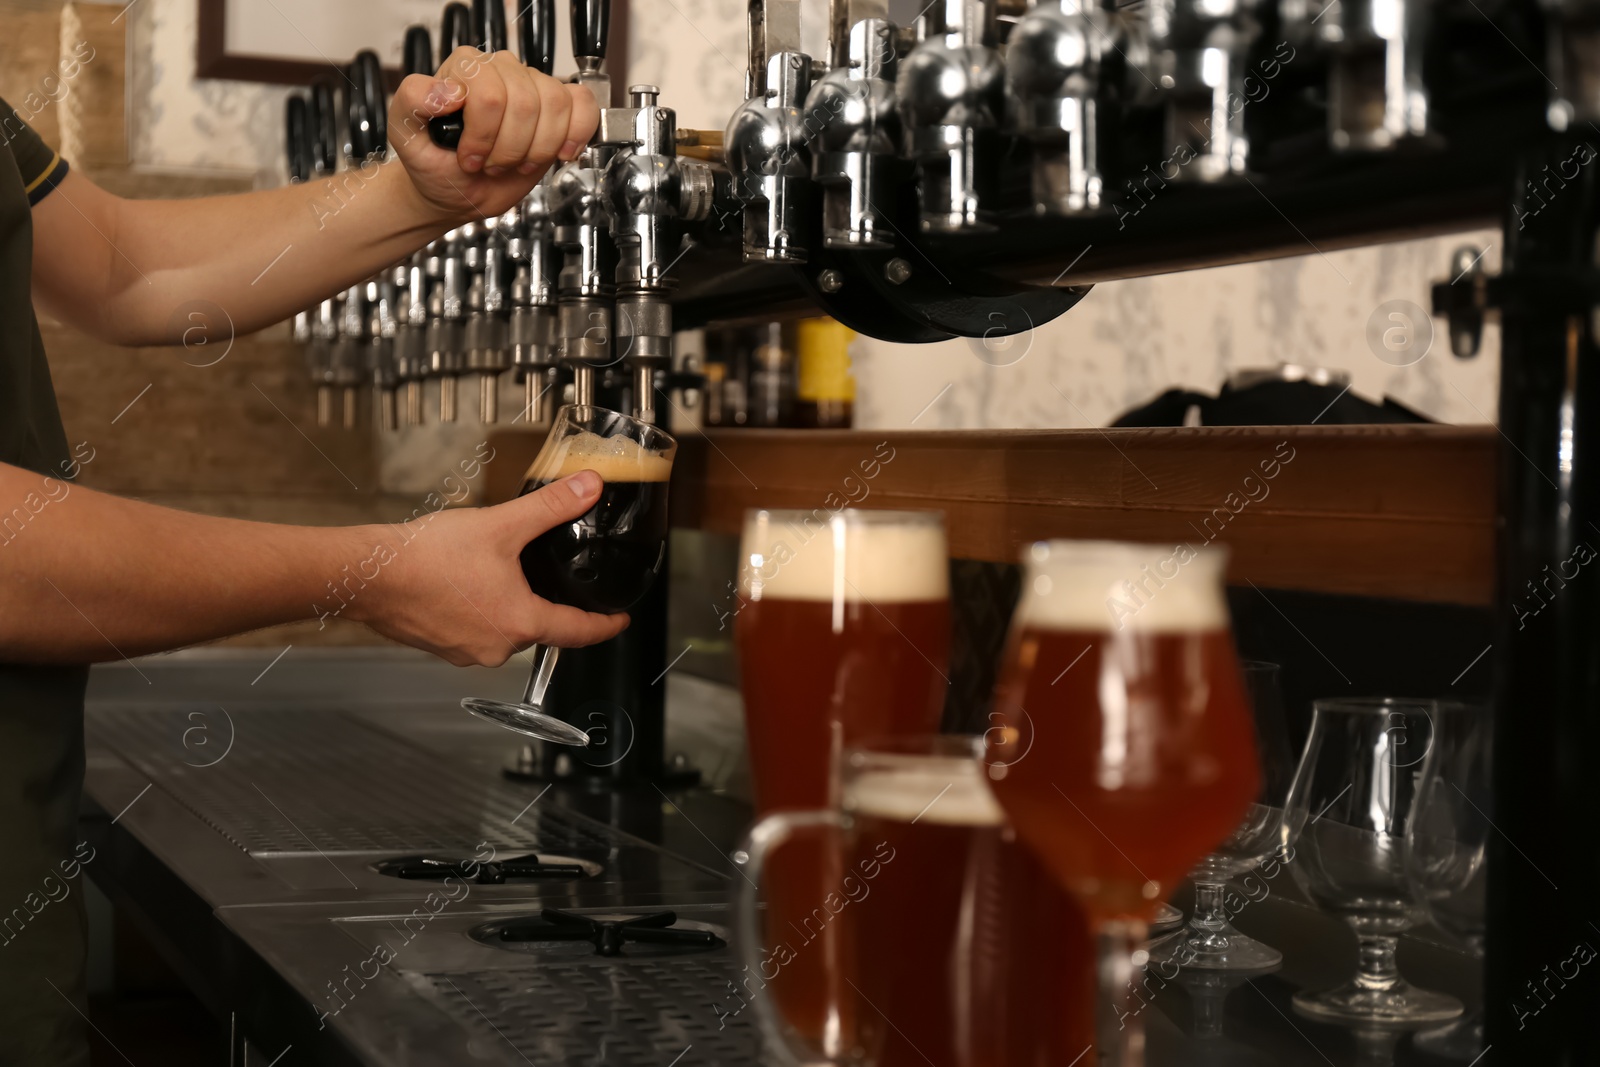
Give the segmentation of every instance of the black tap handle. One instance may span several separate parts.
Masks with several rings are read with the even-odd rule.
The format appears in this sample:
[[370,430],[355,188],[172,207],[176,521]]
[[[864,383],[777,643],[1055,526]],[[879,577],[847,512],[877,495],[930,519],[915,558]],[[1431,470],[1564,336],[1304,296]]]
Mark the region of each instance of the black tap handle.
[[292,182],[302,182],[308,180],[312,171],[312,148],[308,101],[302,95],[295,93],[287,97],[285,114],[286,136],[289,175]]
[[472,8],[475,37],[481,50],[491,53],[506,50],[508,46],[508,39],[504,0],[473,0]]
[[592,57],[598,59],[605,59],[610,17],[610,0],[571,0],[571,26],[574,58]]
[[547,75],[553,74],[556,29],[554,0],[523,0],[523,5],[519,13],[518,21],[520,52],[524,64]]
[[[473,13],[464,2],[451,2],[444,9],[441,33],[440,62],[441,67],[456,48],[465,45],[474,45]],[[464,116],[458,111],[429,119],[429,130],[431,141],[440,147],[453,150],[457,147],[464,129]]]
[[387,153],[387,101],[381,60],[375,51],[363,50],[356,55],[351,64],[351,78],[355,87],[353,94],[356,103],[352,111],[353,128],[352,139],[359,131],[362,141],[357,150],[358,159],[364,160],[373,156],[381,158]]
[[327,81],[319,81],[311,87],[308,115],[310,121],[313,169],[330,172],[336,169],[338,134],[333,89]]
[[434,60],[431,34],[427,27],[422,25],[412,25],[406,30],[403,52],[405,73],[431,75],[436,71],[437,65]]
[[476,46],[471,9],[465,4],[457,0],[446,5],[443,12],[441,34],[440,59],[441,66],[456,48],[464,46]]

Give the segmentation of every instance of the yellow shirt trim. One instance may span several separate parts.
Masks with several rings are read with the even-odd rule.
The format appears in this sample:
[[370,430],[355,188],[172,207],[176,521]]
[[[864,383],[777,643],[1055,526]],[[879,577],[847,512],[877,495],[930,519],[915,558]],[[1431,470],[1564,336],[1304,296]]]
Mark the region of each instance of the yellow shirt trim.
[[25,186],[25,194],[30,194],[52,175],[61,160],[60,152],[55,152],[45,170]]

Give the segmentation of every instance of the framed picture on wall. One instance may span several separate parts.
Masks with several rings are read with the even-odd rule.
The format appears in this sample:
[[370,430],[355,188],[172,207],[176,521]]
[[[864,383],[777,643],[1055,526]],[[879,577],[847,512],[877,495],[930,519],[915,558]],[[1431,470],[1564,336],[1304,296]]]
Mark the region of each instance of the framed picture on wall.
[[[199,77],[303,86],[347,64],[355,53],[368,47],[376,51],[397,82],[405,29],[414,23],[428,26],[437,48],[444,0],[270,0],[198,0],[197,73]],[[626,90],[627,0],[611,0],[611,19],[606,66],[612,76],[614,103],[623,99]],[[570,42],[568,2],[552,0],[556,6],[558,42]],[[501,0],[507,4],[509,36],[515,45],[515,19],[525,0]],[[556,74],[574,69],[569,50],[557,47]]]

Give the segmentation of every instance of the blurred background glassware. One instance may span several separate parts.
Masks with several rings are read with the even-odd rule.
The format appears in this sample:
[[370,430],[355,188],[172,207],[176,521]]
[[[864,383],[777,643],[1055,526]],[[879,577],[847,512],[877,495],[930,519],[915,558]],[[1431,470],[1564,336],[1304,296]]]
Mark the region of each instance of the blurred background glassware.
[[1430,768],[1426,758],[1437,744],[1451,745],[1467,711],[1462,706],[1434,700],[1367,698],[1315,700],[1311,727],[1290,794],[1285,821],[1285,841],[1296,850],[1291,869],[1297,883],[1317,906],[1346,920],[1360,942],[1358,972],[1350,982],[1331,990],[1297,993],[1293,1000],[1295,1010],[1309,1017],[1336,1022],[1406,1026],[1448,1021],[1464,1010],[1456,997],[1411,986],[1399,973],[1396,958],[1398,936],[1423,920],[1406,878],[1405,840]]
[[[1167,895],[1197,861],[1233,831],[1259,793],[1258,761],[1224,594],[1226,550],[1066,540],[1036,543],[1027,549],[1021,599],[1014,615],[991,718],[997,725],[987,732],[993,791],[1020,837],[1084,909],[1095,931],[1099,983],[1096,1045],[1107,1067],[1136,1067],[1143,1062],[1143,1023],[1132,1002],[1149,925]],[[1006,763],[1009,752],[1028,753]]]
[[1151,950],[1154,959],[1179,963],[1184,969],[1262,971],[1282,964],[1282,952],[1234,930],[1225,900],[1228,880],[1247,874],[1276,852],[1283,851],[1282,828],[1284,807],[1293,778],[1294,769],[1277,663],[1242,661],[1241,668],[1255,723],[1257,751],[1261,762],[1261,792],[1244,819],[1228,839],[1206,856],[1190,875],[1194,885],[1194,908],[1184,936],[1167,939]]
[[[758,821],[741,847],[747,876],[733,886],[736,939],[747,972],[764,976],[794,965],[807,954],[829,952],[828,967],[857,1001],[855,1042],[828,1054],[795,1028],[777,1001],[774,984],[747,983],[769,1050],[789,1064],[844,1063],[874,1067],[980,1067],[1083,1064],[1092,1046],[1094,966],[1087,924],[1080,909],[1012,832],[988,785],[983,740],[956,734],[873,739],[845,751],[838,764],[839,800],[822,810],[777,812]],[[802,844],[801,835],[820,840],[843,875],[799,928],[766,911],[765,939],[757,897],[787,875],[773,861]],[[819,927],[842,932],[831,946],[817,935]]]
[[[1405,873],[1413,894],[1435,927],[1454,938],[1481,961],[1484,952],[1487,874],[1486,847],[1493,820],[1492,777],[1492,731],[1488,714],[1472,708],[1461,716],[1461,729],[1438,739],[1429,755],[1430,766],[1406,838]],[[1484,1047],[1484,1022],[1481,1006],[1444,1027],[1415,1035],[1412,1046],[1440,1058],[1473,1060]]]
[[[937,512],[818,508],[812,511],[760,509],[747,511],[740,545],[738,603],[735,623],[754,806],[758,817],[781,811],[825,809],[838,803],[838,763],[844,748],[873,737],[931,734],[938,730],[948,686],[950,623],[948,550],[942,515]],[[831,960],[840,950],[836,925],[820,934],[821,947],[800,954],[771,980],[774,996],[793,1027],[827,1057],[843,1057],[854,1040],[854,999]],[[844,873],[826,840],[797,840],[772,862],[767,915],[779,925],[804,923],[825,895],[836,890]]]

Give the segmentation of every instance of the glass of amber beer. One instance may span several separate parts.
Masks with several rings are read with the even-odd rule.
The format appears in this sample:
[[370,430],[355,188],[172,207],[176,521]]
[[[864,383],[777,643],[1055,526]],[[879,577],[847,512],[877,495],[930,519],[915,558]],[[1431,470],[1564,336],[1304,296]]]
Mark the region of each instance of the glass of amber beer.
[[[947,544],[941,514],[934,512],[847,509],[806,511],[760,509],[746,514],[740,553],[739,602],[736,626],[754,802],[757,814],[830,808],[839,801],[835,773],[844,746],[868,737],[936,732],[944,703],[950,635]],[[838,934],[832,930],[776,978],[773,991],[792,1025],[830,1058],[852,1045],[853,999],[839,983]],[[837,854],[821,837],[798,842],[773,862],[767,913],[778,926],[801,922],[842,875]]]
[[[817,1047],[796,1033],[771,998],[776,980],[820,946],[824,930],[838,931],[835,974],[852,1001],[856,1023],[852,1043],[823,1057],[828,1062],[891,1067],[1038,1067],[1079,1063],[1092,1046],[1093,958],[1087,925],[1078,907],[1015,838],[987,784],[982,740],[952,735],[876,739],[846,750],[840,764],[840,803],[823,811],[775,813],[758,822],[744,845],[749,881],[736,887],[735,911],[746,989],[753,995],[766,1040],[795,1062],[818,1063]],[[774,860],[809,837],[825,839],[838,880],[817,888],[805,917],[785,924],[768,917],[762,938],[757,887],[774,888]]]
[[[1183,875],[1235,829],[1258,794],[1259,774],[1251,715],[1244,695],[1224,597],[1225,551],[1109,542],[1050,541],[1035,544],[1026,551],[1024,582],[996,692],[995,725],[989,732],[990,768],[994,793],[1017,833],[1083,908],[1095,930],[1100,990],[1097,1034],[1102,1064],[1137,1067],[1143,1058],[1142,1024],[1128,1006],[1150,919]],[[1031,729],[1031,747],[1018,759],[1015,736]]]

